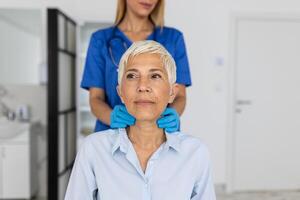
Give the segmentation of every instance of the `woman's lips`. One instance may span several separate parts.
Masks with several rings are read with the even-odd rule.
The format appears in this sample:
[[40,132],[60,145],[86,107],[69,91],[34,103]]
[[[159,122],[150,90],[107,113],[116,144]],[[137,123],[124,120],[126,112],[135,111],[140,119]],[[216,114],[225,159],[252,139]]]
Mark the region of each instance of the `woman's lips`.
[[154,101],[148,100],[138,100],[133,102],[136,104],[142,106],[153,105],[154,103]]
[[142,2],[138,3],[142,6],[143,6],[143,8],[147,9],[151,9],[152,8],[152,4]]

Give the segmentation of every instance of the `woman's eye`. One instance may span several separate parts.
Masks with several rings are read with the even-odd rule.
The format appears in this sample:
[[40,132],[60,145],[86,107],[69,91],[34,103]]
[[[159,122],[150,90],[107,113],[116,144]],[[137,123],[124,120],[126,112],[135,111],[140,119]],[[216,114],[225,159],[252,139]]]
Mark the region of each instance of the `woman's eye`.
[[137,77],[137,75],[132,73],[130,73],[126,75],[126,78],[129,79],[133,79]]
[[163,77],[159,74],[154,74],[150,76],[152,77],[150,78],[155,79],[161,79]]

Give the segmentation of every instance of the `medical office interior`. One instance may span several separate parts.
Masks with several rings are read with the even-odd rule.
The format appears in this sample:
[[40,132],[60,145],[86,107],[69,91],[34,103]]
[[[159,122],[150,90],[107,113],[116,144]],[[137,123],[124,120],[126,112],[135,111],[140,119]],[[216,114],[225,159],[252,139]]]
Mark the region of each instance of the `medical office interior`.
[[[192,77],[192,86],[187,89],[187,105],[181,120],[181,131],[200,137],[209,147],[212,160],[215,188],[218,200],[300,200],[300,95],[299,91],[300,79],[300,2],[293,0],[225,0],[221,1],[191,0],[187,1],[175,0],[166,0],[165,25],[176,27],[184,33]],[[116,1],[92,0],[0,0],[0,199],[39,199],[62,200],[76,153],[84,137],[93,132],[95,120],[89,108],[88,93],[79,87],[89,40],[91,33],[98,29],[112,25],[115,15]]]

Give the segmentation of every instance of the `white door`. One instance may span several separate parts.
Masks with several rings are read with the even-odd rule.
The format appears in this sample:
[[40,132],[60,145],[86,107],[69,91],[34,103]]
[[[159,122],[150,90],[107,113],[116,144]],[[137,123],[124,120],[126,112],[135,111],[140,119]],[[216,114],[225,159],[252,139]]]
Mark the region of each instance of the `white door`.
[[3,147],[0,143],[0,198],[4,197],[3,196],[3,172],[2,168],[4,167],[2,167],[3,163],[2,165],[3,161]]
[[273,17],[263,18],[242,17],[236,21],[235,25],[234,66],[235,80],[234,89],[235,107],[233,132],[232,145],[233,156],[231,168],[232,190],[262,190],[285,189],[300,189],[300,19],[291,19],[289,18],[281,19]]

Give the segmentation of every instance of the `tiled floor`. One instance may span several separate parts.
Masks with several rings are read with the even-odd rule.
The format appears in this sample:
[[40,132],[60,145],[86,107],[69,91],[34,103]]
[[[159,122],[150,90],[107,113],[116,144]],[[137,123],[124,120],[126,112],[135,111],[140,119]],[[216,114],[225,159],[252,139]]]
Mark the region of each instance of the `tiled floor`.
[[225,194],[221,189],[217,189],[217,200],[300,200],[300,190],[294,191],[272,191],[266,192],[262,191],[258,192],[243,192],[231,194]]
[[[218,188],[217,187],[216,193],[217,191],[217,200],[300,200],[300,190],[294,191],[282,191],[264,192],[244,192],[232,194],[225,194],[222,189]],[[33,199],[36,200],[47,200],[44,198],[36,198],[38,199]]]

